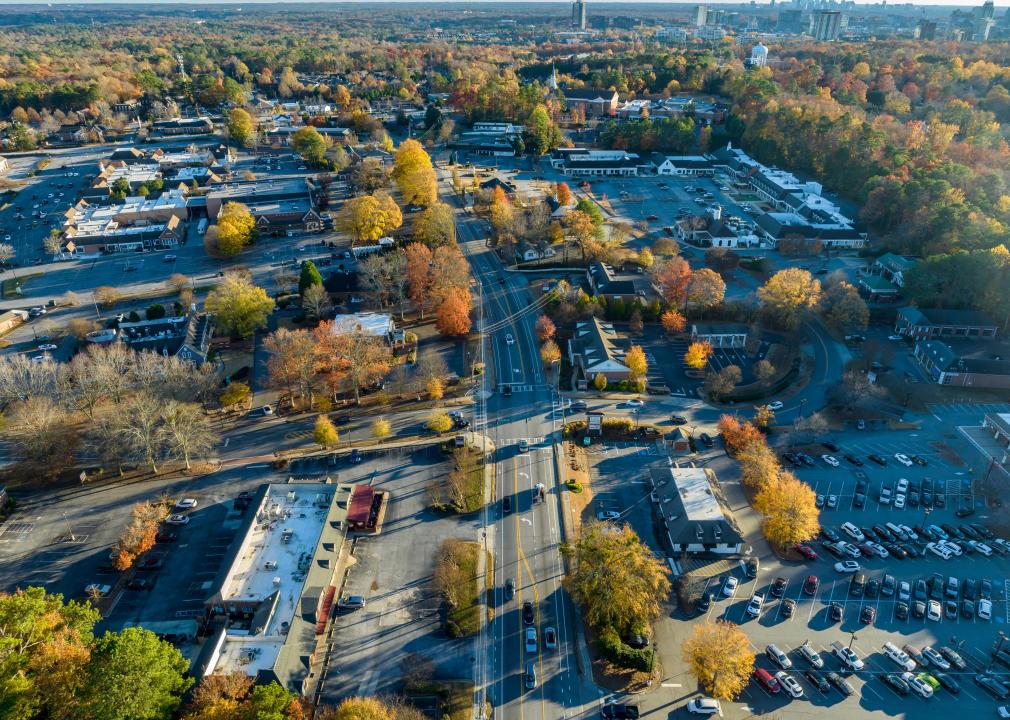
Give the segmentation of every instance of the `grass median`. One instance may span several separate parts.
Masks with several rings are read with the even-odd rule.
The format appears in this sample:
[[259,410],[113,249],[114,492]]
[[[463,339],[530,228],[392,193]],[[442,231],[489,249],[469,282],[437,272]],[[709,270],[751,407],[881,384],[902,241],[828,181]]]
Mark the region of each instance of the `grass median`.
[[479,560],[482,549],[479,543],[455,539],[444,540],[438,555],[433,576],[434,586],[445,604],[445,631],[451,637],[464,637],[476,634],[480,627],[480,579],[478,574]]

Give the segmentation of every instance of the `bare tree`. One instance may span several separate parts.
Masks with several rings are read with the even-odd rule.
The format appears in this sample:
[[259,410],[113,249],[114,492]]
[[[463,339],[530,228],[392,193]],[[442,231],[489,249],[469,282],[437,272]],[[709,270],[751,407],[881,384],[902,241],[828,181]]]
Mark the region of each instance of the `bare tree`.
[[286,389],[289,395],[293,397],[296,393],[301,398],[308,397],[310,408],[314,401],[314,394],[317,384],[317,363],[316,342],[312,334],[306,330],[289,330],[282,327],[267,338],[262,345],[269,355],[268,364],[268,377],[272,385]]
[[206,457],[215,446],[218,439],[217,435],[213,430],[205,413],[195,404],[170,401],[163,411],[164,431],[167,448],[183,460],[187,470],[191,469],[191,461],[193,457]]
[[14,454],[23,460],[38,465],[45,465],[50,470],[63,467],[72,459],[77,443],[76,433],[70,423],[67,412],[50,398],[43,396],[33,396],[14,404],[8,413],[7,432]]
[[136,394],[123,404],[121,411],[117,415],[123,448],[128,456],[138,459],[149,465],[154,474],[158,473],[158,464],[166,449],[166,434],[163,424],[162,409],[163,401],[152,393],[144,391]]
[[302,296],[302,307],[306,315],[311,318],[317,320],[323,318],[329,311],[332,306],[329,294],[323,285],[314,284],[307,288]]
[[376,305],[380,308],[385,307],[386,299],[389,294],[390,269],[383,255],[374,254],[367,257],[358,264],[358,278],[363,288],[370,292]]

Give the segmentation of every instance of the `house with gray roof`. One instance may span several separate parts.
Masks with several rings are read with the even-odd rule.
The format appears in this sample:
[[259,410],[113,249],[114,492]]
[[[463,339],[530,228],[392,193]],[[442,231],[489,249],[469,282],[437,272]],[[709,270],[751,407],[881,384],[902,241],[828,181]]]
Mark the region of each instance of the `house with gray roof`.
[[669,467],[649,470],[652,489],[651,495],[658,536],[668,542],[668,550],[675,555],[694,554],[739,555],[743,546],[743,538],[730,508],[721,498],[715,473],[708,468],[685,467]]
[[628,379],[630,371],[624,360],[625,351],[612,324],[600,320],[594,317],[589,320],[577,323],[573,336],[568,342],[568,358],[573,370],[573,386],[580,390],[586,390],[596,376],[601,373],[612,383]]
[[899,309],[895,327],[895,333],[917,339],[992,339],[996,337],[999,329],[998,325],[986,313],[976,310],[906,307]]

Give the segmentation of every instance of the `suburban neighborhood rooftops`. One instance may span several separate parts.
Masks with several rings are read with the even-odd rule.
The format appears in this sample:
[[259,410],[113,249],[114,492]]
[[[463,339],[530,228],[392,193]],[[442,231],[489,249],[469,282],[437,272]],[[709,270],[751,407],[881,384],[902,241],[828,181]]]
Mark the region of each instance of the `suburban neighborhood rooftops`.
[[957,309],[923,308],[908,306],[899,309],[899,315],[912,325],[928,325],[961,326],[996,328],[997,324],[985,313],[977,310]]
[[352,314],[338,314],[334,319],[332,329],[333,335],[352,334],[357,333],[377,337],[386,337],[393,332],[395,326],[391,315],[384,313],[364,312]]

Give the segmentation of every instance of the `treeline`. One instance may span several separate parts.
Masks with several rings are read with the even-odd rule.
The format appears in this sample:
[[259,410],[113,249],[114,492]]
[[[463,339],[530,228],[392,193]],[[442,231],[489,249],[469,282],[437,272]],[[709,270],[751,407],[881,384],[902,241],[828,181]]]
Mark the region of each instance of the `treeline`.
[[695,145],[695,123],[691,117],[680,118],[644,119],[621,123],[611,122],[604,129],[601,136],[601,143],[608,148],[623,149],[638,152],[660,151],[674,153],[688,153]]

